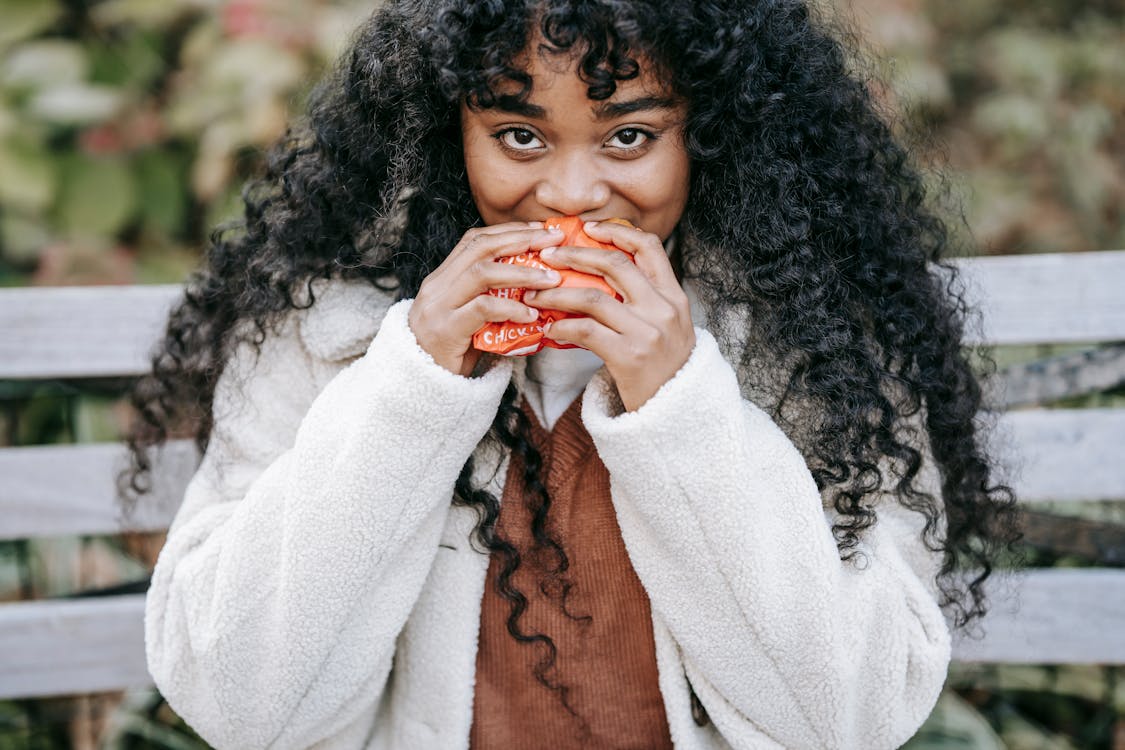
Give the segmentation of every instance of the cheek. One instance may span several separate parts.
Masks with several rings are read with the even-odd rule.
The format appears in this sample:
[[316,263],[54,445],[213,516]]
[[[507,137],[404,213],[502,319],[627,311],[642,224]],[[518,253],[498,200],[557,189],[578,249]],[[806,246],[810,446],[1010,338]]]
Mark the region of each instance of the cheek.
[[471,169],[466,162],[472,196],[478,211],[486,224],[496,224],[511,220],[513,216],[513,211],[521,202],[528,192],[515,175],[509,175],[498,169],[489,168],[488,163],[479,163],[476,170]]
[[486,224],[494,224],[509,220],[511,210],[521,199],[526,192],[526,187],[522,185],[519,173],[514,171],[509,161],[499,154],[487,134],[478,135],[468,131],[463,138],[466,173],[473,199],[479,213]]
[[636,183],[635,198],[644,216],[645,229],[666,239],[678,223],[685,208],[690,186],[690,160],[681,148],[668,153],[664,158],[652,161]]

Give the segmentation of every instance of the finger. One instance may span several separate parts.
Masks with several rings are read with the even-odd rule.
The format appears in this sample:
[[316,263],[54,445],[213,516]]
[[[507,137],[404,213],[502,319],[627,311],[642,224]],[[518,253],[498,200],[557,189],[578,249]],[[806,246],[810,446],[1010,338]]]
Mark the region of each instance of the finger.
[[529,221],[525,222],[517,221],[512,221],[491,225],[487,225],[481,228],[483,231],[491,233],[495,231],[508,231],[516,229],[530,228],[535,229],[544,227],[543,221]]
[[613,361],[615,353],[622,350],[623,337],[594,319],[587,317],[583,318],[567,318],[551,322],[544,330],[544,335],[557,342],[577,344],[595,353],[606,363]]
[[[436,281],[435,294],[443,299],[449,310],[459,308],[478,296],[492,289],[541,289],[553,287],[561,283],[561,276],[557,271],[534,259],[528,259],[526,264],[503,262],[504,258],[495,259],[481,258],[473,260],[463,256],[460,260],[441,270]],[[529,252],[525,249],[512,251],[511,246],[503,246],[500,251],[517,254]]]
[[567,246],[554,249],[545,249],[539,257],[552,267],[563,267],[601,276],[620,294],[629,302],[635,304],[652,304],[664,298],[654,289],[652,281],[634,264],[632,256],[622,252],[597,248],[585,248]]
[[613,222],[587,222],[583,228],[589,236],[599,241],[611,243],[633,255],[636,265],[652,282],[653,286],[662,291],[680,288],[666,250],[660,238],[637,228]]
[[539,319],[540,311],[514,300],[482,294],[455,310],[451,319],[451,325],[454,333],[459,337],[468,339],[487,323],[502,322],[533,323]]
[[487,232],[487,228],[472,229],[467,232],[436,270],[453,273],[457,276],[466,272],[469,265],[482,259],[491,260],[495,258],[508,257],[558,244],[563,236],[562,232],[516,225],[505,231]]
[[456,295],[465,295],[464,299],[495,289],[548,289],[561,283],[561,276],[558,271],[548,267],[530,267],[486,260],[481,260],[472,264],[459,280],[456,291]]
[[496,235],[514,231],[520,231],[530,229],[544,229],[544,223],[539,221],[529,222],[523,222],[513,221],[503,223],[472,228],[466,234],[470,233],[484,235]]
[[462,258],[469,262],[477,260],[491,260],[518,255],[525,252],[556,246],[562,241],[564,236],[561,231],[555,230],[523,228],[524,229],[490,235],[479,235],[467,245],[462,254]]
[[542,224],[533,227],[531,222],[506,222],[501,224],[479,227],[474,227],[467,230],[447,255],[447,258],[460,254],[466,246],[476,241],[480,237],[502,234],[513,231],[518,231],[532,229],[542,229]]
[[540,291],[529,291],[524,297],[524,303],[536,308],[574,313],[592,318],[614,332],[625,335],[640,329],[646,324],[639,319],[633,311],[613,297],[596,288],[567,288],[558,287]]

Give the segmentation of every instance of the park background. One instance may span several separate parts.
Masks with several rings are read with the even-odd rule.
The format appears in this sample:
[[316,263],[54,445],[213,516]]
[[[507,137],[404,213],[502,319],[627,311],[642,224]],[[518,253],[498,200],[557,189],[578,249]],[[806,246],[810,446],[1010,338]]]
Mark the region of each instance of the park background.
[[[199,261],[211,228],[238,215],[239,191],[325,68],[375,3],[334,0],[0,0],[0,286],[173,283],[183,281]],[[880,83],[872,83],[943,196],[962,245],[978,255],[1125,249],[1125,4],[1120,0],[839,0],[824,12],[853,20]],[[1119,668],[1096,666],[954,666],[938,710],[911,748],[1125,749],[1125,688]],[[0,702],[0,748],[205,748],[151,690],[130,693]],[[0,542],[0,602],[61,596],[144,580],[162,540],[159,535],[135,535]],[[116,440],[130,416],[118,393],[70,383],[0,381],[0,446]],[[1117,522],[1125,520],[1121,504],[1068,504],[1057,511]],[[1000,365],[1050,354],[1053,348],[1007,347],[993,353]],[[1089,561],[1028,549],[1036,564],[1081,565]],[[1120,388],[1070,406],[1125,404]]]

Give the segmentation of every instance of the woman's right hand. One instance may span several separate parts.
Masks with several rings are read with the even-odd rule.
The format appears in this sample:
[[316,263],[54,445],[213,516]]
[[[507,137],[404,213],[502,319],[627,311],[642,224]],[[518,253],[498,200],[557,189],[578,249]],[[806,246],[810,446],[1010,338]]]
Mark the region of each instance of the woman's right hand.
[[563,238],[562,231],[544,229],[541,222],[512,222],[468,230],[442,263],[424,279],[409,312],[408,323],[419,345],[441,366],[453,373],[468,377],[482,353],[471,346],[473,334],[488,322],[534,322],[541,312],[518,301],[487,295],[489,289],[506,288],[548,289],[561,282],[558,272],[494,262],[501,258],[559,245]]

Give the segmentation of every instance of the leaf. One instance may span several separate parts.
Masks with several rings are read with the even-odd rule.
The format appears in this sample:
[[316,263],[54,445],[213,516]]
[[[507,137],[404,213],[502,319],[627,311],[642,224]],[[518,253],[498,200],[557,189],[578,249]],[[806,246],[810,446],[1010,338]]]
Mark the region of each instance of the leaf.
[[210,60],[206,75],[216,86],[224,88],[231,87],[238,89],[242,95],[248,98],[256,98],[268,93],[280,93],[296,87],[302,82],[307,74],[306,66],[297,54],[284,47],[261,40],[246,39],[228,43],[218,49]]
[[191,183],[195,194],[204,201],[211,201],[231,179],[234,169],[234,154],[239,145],[247,140],[243,130],[238,124],[226,121],[221,121],[213,124],[203,132],[199,142],[199,151],[192,169]]
[[986,718],[975,708],[947,688],[942,694],[934,710],[915,736],[903,746],[903,750],[1005,750],[1004,744],[992,729]]
[[157,80],[168,65],[161,51],[164,40],[156,33],[141,31],[131,31],[126,34],[105,39],[88,45],[93,65],[91,80],[96,83],[126,88],[139,94],[147,91]]
[[111,118],[123,104],[123,94],[118,90],[107,86],[79,83],[66,83],[47,89],[32,97],[28,105],[29,114],[51,123],[63,125],[80,125],[101,122]]
[[972,123],[979,132],[999,139],[1005,152],[1010,155],[1021,155],[1026,149],[1038,147],[1051,135],[1048,107],[1040,99],[1019,93],[1006,93],[983,98],[972,114]]
[[32,37],[54,24],[62,14],[63,9],[59,3],[54,0],[3,0],[2,13],[3,21],[0,25],[0,51],[18,41]]
[[49,244],[51,237],[42,219],[34,219],[6,211],[0,214],[0,244],[3,248],[5,260],[25,266],[33,266],[42,248]]
[[943,111],[952,104],[952,93],[945,71],[932,63],[920,58],[904,58],[894,70],[893,88],[904,107],[924,109],[930,111]]
[[186,12],[198,8],[199,3],[192,0],[106,0],[93,6],[90,11],[91,17],[98,26],[107,27],[126,25],[147,29],[162,30],[171,25]]
[[80,443],[101,442],[108,442],[116,440],[120,437],[120,427],[115,411],[116,399],[107,397],[84,394],[75,399],[73,410],[75,440]]
[[167,115],[170,129],[174,132],[189,136],[212,125],[219,117],[228,120],[239,119],[245,121],[244,131],[255,127],[251,113],[275,98],[288,98],[304,81],[308,72],[302,60],[294,53],[279,46],[256,40],[242,40],[209,46],[209,36],[201,30],[198,43],[207,53],[200,61],[196,80],[184,80],[177,88]]
[[980,246],[988,248],[1020,226],[1031,212],[1034,202],[1030,187],[1026,181],[1002,169],[982,168],[969,173],[965,187],[968,196],[964,203],[967,221]]
[[1113,134],[1116,123],[1113,113],[1106,107],[1096,102],[1092,102],[1077,107],[1069,116],[1067,126],[1067,141],[1075,148],[1089,153],[1093,152],[1101,141]]
[[1096,152],[1076,149],[1070,149],[1067,157],[1060,165],[1060,186],[1069,203],[1088,226],[1094,226],[1106,210],[1114,204],[1114,191],[1119,179],[1113,169],[1111,160]]
[[122,742],[121,747],[135,747],[139,738],[149,746],[166,750],[207,750],[208,745],[185,730],[178,727],[167,725],[138,713],[133,713],[120,720],[121,726],[118,732],[125,738],[130,738],[131,742]]
[[137,175],[140,186],[140,213],[145,222],[172,236],[178,234],[184,222],[188,198],[186,188],[186,168],[183,161],[166,152],[148,151],[137,161]]
[[89,72],[89,61],[82,47],[77,43],[60,39],[46,39],[21,44],[10,52],[4,62],[0,78],[5,87],[24,87],[34,89],[46,88],[66,83],[77,83],[83,81]]
[[217,49],[227,42],[216,14],[209,14],[189,29],[184,38],[181,46],[179,66],[184,70],[195,71],[204,66]]
[[1125,43],[1125,29],[1118,31],[1087,23],[1082,29],[1081,33],[1070,39],[1062,60],[1063,68],[1068,77],[1080,84],[1095,84],[1100,82],[1108,88],[1120,92],[1125,84],[1125,58],[1120,51]]
[[55,210],[56,221],[61,229],[72,236],[83,237],[114,237],[134,215],[137,202],[135,181],[125,161],[119,158],[94,158],[73,154],[64,164],[61,176],[59,195]]
[[242,220],[244,215],[244,202],[241,195],[241,188],[236,185],[228,185],[222,194],[209,201],[206,210],[205,225],[209,227],[216,227],[222,224]]
[[7,106],[7,102],[0,98],[0,140],[9,136],[24,128],[18,117],[15,111]]
[[1041,99],[1052,99],[1056,97],[1063,84],[1060,38],[1052,33],[1035,30],[1008,27],[988,37],[981,47],[979,59],[1000,85],[1007,90],[1021,91]]
[[165,244],[161,244],[161,238],[147,238],[143,236],[139,245],[141,250],[136,260],[136,284],[157,284],[182,283],[200,266],[201,254],[198,248]]
[[19,209],[28,213],[38,213],[47,209],[54,198],[56,181],[55,166],[49,153],[44,147],[26,138],[14,137],[0,141],[0,176],[0,205]]
[[322,60],[335,60],[346,51],[349,39],[354,32],[371,14],[371,4],[366,1],[346,0],[340,4],[322,6],[314,27],[314,50]]

